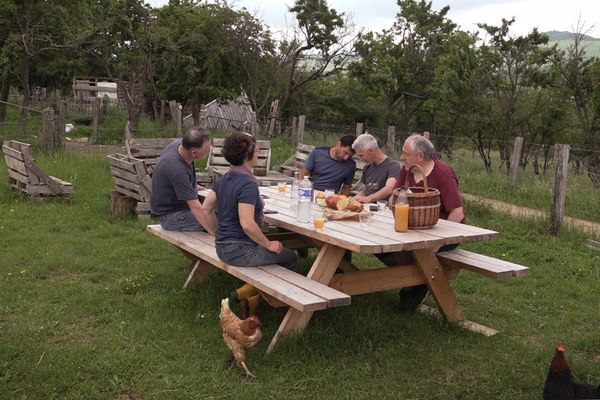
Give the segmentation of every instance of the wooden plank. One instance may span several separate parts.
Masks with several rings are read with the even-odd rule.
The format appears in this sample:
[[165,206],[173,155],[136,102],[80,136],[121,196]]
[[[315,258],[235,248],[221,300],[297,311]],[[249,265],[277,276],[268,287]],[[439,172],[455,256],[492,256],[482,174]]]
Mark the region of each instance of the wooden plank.
[[[107,156],[109,160],[109,165],[116,168],[135,174],[136,170],[133,163],[131,158],[127,156],[120,154],[115,153]],[[137,160],[140,161],[142,160]]]
[[5,161],[9,169],[19,172],[22,176],[28,177],[29,172],[26,167],[24,162],[19,160],[19,159],[8,156],[5,153]]
[[[147,230],[205,261],[249,283],[258,289],[284,302],[294,308],[304,311],[312,311],[328,307],[327,300],[317,296],[277,276],[283,274],[280,270],[284,267],[274,265],[257,268],[249,267],[236,267],[228,265],[218,259],[214,245],[214,238],[208,234],[196,232],[185,232],[165,231],[158,225],[148,225]],[[297,274],[300,280],[305,277]]]
[[363,294],[398,289],[403,287],[419,285],[425,283],[425,281],[415,265],[405,265],[401,266],[387,267],[377,269],[335,274],[329,285],[333,288],[353,296]]
[[453,249],[455,250],[437,253],[437,257],[443,263],[455,268],[462,268],[470,271],[475,272],[497,279],[502,279],[510,277],[517,277],[524,276],[529,274],[529,268],[525,266],[501,260],[488,256],[460,249]]
[[44,182],[50,189],[54,194],[59,194],[63,191],[61,185],[54,180],[47,174],[43,171],[39,167],[34,161],[26,162],[26,166],[29,171],[34,174],[38,177],[40,181]]
[[589,239],[586,242],[586,246],[592,249],[596,250],[600,250],[600,242]]
[[300,275],[301,278],[297,278],[299,274],[288,269],[284,268],[277,269],[271,268],[268,270],[274,275],[290,283],[298,286],[309,292],[310,292],[326,300],[329,307],[348,305],[350,304],[351,300],[350,296],[340,291],[324,285]]
[[[9,156],[19,161],[24,162],[23,155],[20,151],[11,147],[7,144],[3,144],[3,153],[7,156]],[[8,143],[12,141],[10,141],[5,141],[5,143]]]
[[[475,333],[479,333],[489,337],[495,335],[499,333],[499,331],[489,327],[467,320],[458,321],[458,325],[463,328],[467,330],[471,331]],[[432,316],[438,319],[442,319],[442,316],[439,311],[424,304],[419,306],[418,311],[423,314],[427,315]]]

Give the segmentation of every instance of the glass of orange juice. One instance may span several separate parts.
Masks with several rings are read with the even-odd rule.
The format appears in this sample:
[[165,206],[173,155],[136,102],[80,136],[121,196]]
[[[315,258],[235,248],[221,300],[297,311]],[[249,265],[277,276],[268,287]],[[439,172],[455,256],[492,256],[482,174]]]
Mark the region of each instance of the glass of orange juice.
[[278,190],[280,193],[284,193],[286,190],[286,183],[284,182],[278,182]]
[[313,225],[315,229],[319,230],[323,229],[325,225],[326,219],[325,215],[322,213],[315,213],[313,216]]
[[396,232],[407,232],[408,228],[409,206],[410,205],[406,204],[396,203],[394,207],[394,212],[395,222],[394,227]]

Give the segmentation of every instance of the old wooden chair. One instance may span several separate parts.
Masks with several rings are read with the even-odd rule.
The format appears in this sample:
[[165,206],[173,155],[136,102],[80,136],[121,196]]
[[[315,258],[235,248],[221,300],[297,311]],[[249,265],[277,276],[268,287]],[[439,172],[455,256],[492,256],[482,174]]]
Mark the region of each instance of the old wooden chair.
[[14,140],[3,141],[2,147],[9,174],[9,184],[14,188],[30,196],[43,197],[52,196],[65,197],[69,197],[74,189],[73,185],[70,183],[49,175],[38,166],[33,156],[32,145]]

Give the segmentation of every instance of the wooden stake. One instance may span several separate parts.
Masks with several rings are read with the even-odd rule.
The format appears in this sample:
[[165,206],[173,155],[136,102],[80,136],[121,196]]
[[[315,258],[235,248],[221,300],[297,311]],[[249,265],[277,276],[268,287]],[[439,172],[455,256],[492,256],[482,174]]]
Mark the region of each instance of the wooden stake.
[[523,144],[523,137],[516,137],[514,147],[511,159],[509,182],[511,185],[515,185],[517,181],[518,177],[518,172],[519,168]]
[[569,154],[570,146],[563,144],[556,144],[554,148],[555,177],[552,201],[552,206],[550,212],[550,232],[553,234],[557,234],[560,230],[564,214],[565,202],[567,186],[567,178]]

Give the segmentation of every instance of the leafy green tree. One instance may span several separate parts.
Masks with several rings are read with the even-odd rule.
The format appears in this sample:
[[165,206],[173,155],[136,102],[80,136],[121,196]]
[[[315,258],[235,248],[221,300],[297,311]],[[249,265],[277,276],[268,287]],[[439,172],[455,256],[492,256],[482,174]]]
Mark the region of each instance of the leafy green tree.
[[584,148],[592,150],[587,157],[586,164],[588,174],[595,187],[600,187],[600,154],[596,152],[600,147],[600,60],[594,57],[585,58],[585,46],[581,43],[583,34],[578,31],[575,35],[573,44],[567,51],[566,57],[562,65],[562,74],[565,86],[571,95],[573,102],[581,136],[581,143]]
[[370,32],[360,36],[355,46],[360,60],[351,64],[350,71],[375,93],[380,94],[386,115],[385,119],[387,124],[394,124],[403,131],[412,131],[416,121],[416,115],[431,96],[429,85],[433,82],[437,65],[441,56],[448,51],[447,42],[452,35],[456,25],[446,17],[450,7],[444,7],[439,12],[433,11],[431,2],[412,0],[398,0],[400,11],[392,28],[376,35]]

